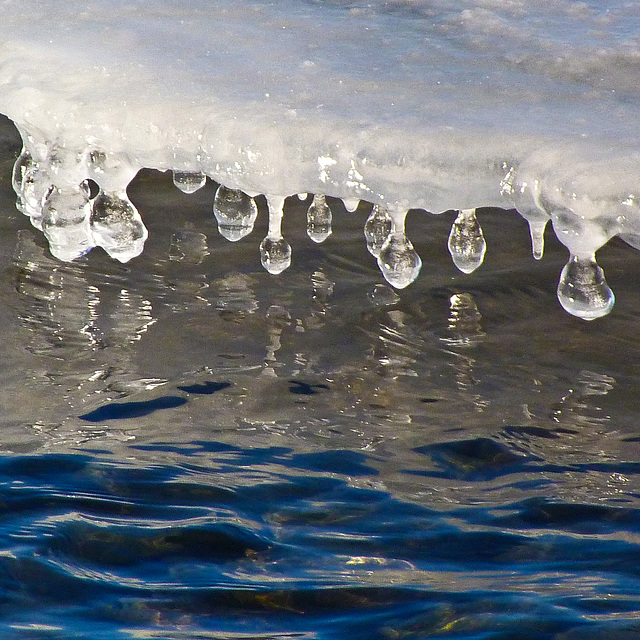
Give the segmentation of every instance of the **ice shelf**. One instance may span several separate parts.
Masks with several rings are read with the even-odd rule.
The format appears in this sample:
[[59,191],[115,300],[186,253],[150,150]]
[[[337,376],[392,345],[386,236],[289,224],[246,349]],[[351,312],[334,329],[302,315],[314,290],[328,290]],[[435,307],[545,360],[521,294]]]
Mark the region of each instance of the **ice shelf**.
[[1,0],[0,11],[0,111],[16,123],[25,145],[12,179],[20,208],[47,237],[54,256],[69,261],[98,246],[123,262],[141,253],[148,231],[125,189],[141,167],[173,171],[176,187],[192,193],[210,177],[221,185],[213,207],[222,235],[235,242],[251,231],[255,217],[254,195],[265,194],[269,203],[269,230],[260,248],[263,267],[276,274],[290,264],[291,249],[281,233],[282,203],[287,195],[315,193],[308,215],[309,236],[318,243],[331,234],[331,212],[323,196],[341,197],[349,210],[361,199],[374,205],[365,229],[366,243],[392,286],[406,287],[419,273],[421,262],[404,231],[404,216],[411,207],[435,213],[458,209],[448,242],[453,261],[466,274],[481,265],[487,245],[474,211],[478,206],[516,207],[530,225],[534,258],[542,258],[544,228],[548,220],[570,253],[558,287],[559,301],[571,313],[590,320],[610,312],[614,298],[594,255],[614,235],[640,249],[639,175],[640,163],[640,7],[620,0],[602,2],[466,0],[452,4],[446,0],[279,0],[275,2],[243,0],[99,0],[71,2]]

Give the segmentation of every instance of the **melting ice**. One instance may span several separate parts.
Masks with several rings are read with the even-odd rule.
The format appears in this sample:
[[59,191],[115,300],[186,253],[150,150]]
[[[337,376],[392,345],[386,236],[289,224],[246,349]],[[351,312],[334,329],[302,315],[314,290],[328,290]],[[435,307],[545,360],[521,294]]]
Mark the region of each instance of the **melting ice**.
[[73,3],[33,0],[26,12],[23,1],[5,0],[0,8],[0,111],[15,121],[25,144],[12,176],[18,207],[46,236],[55,257],[70,261],[99,246],[123,263],[140,254],[148,233],[125,188],[141,167],[173,171],[174,184],[185,193],[195,192],[209,177],[220,184],[212,207],[222,235],[235,242],[252,231],[257,211],[254,196],[265,193],[269,204],[269,230],[260,247],[260,261],[270,273],[281,273],[291,262],[292,250],[280,231],[285,196],[313,194],[307,217],[309,238],[320,243],[331,234],[332,212],[324,196],[341,197],[350,212],[363,200],[374,206],[365,226],[366,243],[386,279],[397,289],[411,284],[422,264],[403,228],[409,208],[431,212],[458,211],[447,243],[454,263],[466,274],[481,266],[487,246],[475,209],[483,206],[514,207],[530,224],[533,257],[543,258],[543,234],[548,220],[570,254],[559,279],[558,296],[563,307],[576,316],[591,320],[609,312],[615,299],[595,258],[596,251],[615,235],[639,249],[640,103],[640,5],[619,0],[605,2],[448,0],[279,0],[194,0],[187,4],[177,0],[90,0],[79,10]]

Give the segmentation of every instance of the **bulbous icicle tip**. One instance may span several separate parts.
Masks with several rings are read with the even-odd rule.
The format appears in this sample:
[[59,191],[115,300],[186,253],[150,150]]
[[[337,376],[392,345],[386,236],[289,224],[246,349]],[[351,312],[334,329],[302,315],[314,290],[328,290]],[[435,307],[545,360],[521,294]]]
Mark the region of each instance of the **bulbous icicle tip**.
[[173,173],[173,184],[185,194],[191,194],[203,187],[206,183],[206,175],[200,172],[190,172],[173,170],[172,175]]
[[558,300],[564,309],[569,313],[585,320],[590,321],[608,314],[613,308],[615,301],[615,296],[606,282],[603,270],[597,263],[593,254],[586,257],[571,256],[569,261],[562,270],[557,291]]
[[448,241],[448,248],[455,266],[462,272],[468,274],[474,271],[482,264],[486,251],[486,244],[481,227],[476,217],[474,210],[464,210],[459,212],[452,226]]
[[124,263],[141,254],[148,236],[148,232],[138,211],[124,192],[101,192],[92,202],[90,222],[91,229],[96,246],[102,247],[109,256]]
[[94,240],[90,229],[89,220],[90,210],[88,192],[81,186],[62,188],[54,188],[47,197],[43,207],[42,216],[40,220],[41,228],[47,239],[52,255],[66,263],[87,254],[94,246]]
[[397,289],[405,288],[415,280],[419,274],[422,264],[421,259],[404,233],[396,232],[390,235],[385,242],[378,257],[378,265],[386,281]]
[[323,195],[315,195],[312,203],[307,212],[307,233],[310,239],[316,243],[322,243],[332,234],[332,213],[330,208]]
[[213,206],[213,212],[218,224],[218,229],[221,235],[230,241],[235,242],[250,234],[253,229],[258,213],[258,209],[254,199],[242,191],[220,185],[215,194]]
[[291,262],[291,247],[282,237],[276,238],[268,236],[263,239],[260,245],[261,264],[265,270],[274,275],[280,274],[290,266]]

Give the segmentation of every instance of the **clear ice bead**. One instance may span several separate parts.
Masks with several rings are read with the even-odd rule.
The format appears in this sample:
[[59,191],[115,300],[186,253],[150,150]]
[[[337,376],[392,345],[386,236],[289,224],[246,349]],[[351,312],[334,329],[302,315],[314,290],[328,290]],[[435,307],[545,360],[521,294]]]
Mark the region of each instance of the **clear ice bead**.
[[558,300],[562,306],[568,313],[586,320],[590,321],[608,314],[613,308],[615,301],[615,296],[606,282],[603,270],[597,263],[593,254],[586,257],[571,255],[569,261],[562,270],[557,291]]
[[405,288],[417,278],[423,263],[404,233],[394,231],[387,239],[381,249],[378,259],[378,265],[387,282],[397,289]]
[[486,251],[486,243],[474,210],[464,210],[459,212],[452,226],[448,241],[448,248],[455,266],[464,273],[468,274],[472,272],[482,264]]
[[316,243],[321,243],[327,239],[332,233],[331,222],[332,224],[332,213],[330,208],[325,199],[325,195],[314,195],[313,201],[307,212],[307,233],[310,239]]
[[58,259],[67,262],[84,255],[90,251],[94,245],[89,224],[90,206],[86,189],[81,185],[76,187],[61,189],[56,187],[51,191],[47,198],[42,211],[41,228],[48,241],[51,253]]
[[234,242],[238,241],[252,232],[258,213],[257,206],[254,199],[242,191],[228,188],[220,184],[214,198],[213,211],[217,221],[220,234],[228,240]]
[[191,194],[203,187],[206,183],[206,175],[200,172],[195,172],[177,171],[175,170],[172,172],[173,176],[173,184],[185,194]]
[[361,199],[355,198],[343,198],[343,203],[345,208],[347,212],[355,212],[359,205]]
[[282,237],[276,238],[267,235],[260,244],[260,249],[261,263],[265,270],[272,274],[276,275],[287,269],[291,263],[291,247]]
[[142,252],[148,233],[139,213],[124,191],[120,192],[100,192],[92,202],[91,217],[91,228],[96,246],[102,247],[108,255],[124,263],[137,256]]
[[385,242],[391,233],[393,228],[393,222],[386,207],[375,204],[364,226],[364,233],[366,240],[367,248],[372,255],[377,258]]

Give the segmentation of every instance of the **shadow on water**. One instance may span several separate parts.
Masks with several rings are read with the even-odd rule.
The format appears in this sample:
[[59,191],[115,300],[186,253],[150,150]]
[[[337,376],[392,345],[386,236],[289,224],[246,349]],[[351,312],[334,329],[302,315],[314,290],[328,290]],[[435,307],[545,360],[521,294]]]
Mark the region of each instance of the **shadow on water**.
[[484,266],[469,276],[456,271],[445,248],[454,213],[411,212],[406,230],[424,263],[421,277],[407,289],[395,292],[383,280],[361,237],[368,205],[350,214],[334,199],[334,233],[320,246],[305,236],[305,212],[311,200],[288,199],[283,231],[293,248],[293,266],[276,278],[260,268],[258,246],[267,229],[263,199],[255,232],[238,244],[219,236],[211,208],[213,183],[189,197],[175,190],[168,175],[142,171],[129,190],[151,232],[144,255],[123,266],[96,250],[71,265],[52,259],[41,236],[15,208],[9,178],[18,138],[4,121],[0,170],[0,284],[3,349],[0,371],[0,632],[3,638],[293,638],[419,638],[615,640],[637,637],[640,443],[637,423],[640,346],[635,320],[640,301],[636,252],[613,240],[598,255],[618,302],[610,317],[587,324],[563,313],[554,293],[567,253],[548,232],[546,256],[539,262],[531,260],[527,225],[513,212],[482,210],[478,213],[489,247]]

